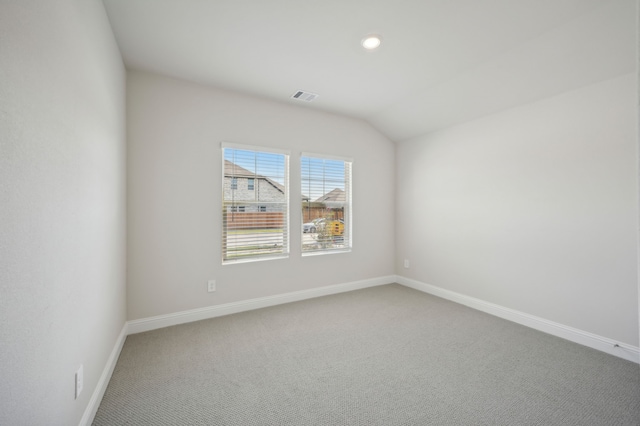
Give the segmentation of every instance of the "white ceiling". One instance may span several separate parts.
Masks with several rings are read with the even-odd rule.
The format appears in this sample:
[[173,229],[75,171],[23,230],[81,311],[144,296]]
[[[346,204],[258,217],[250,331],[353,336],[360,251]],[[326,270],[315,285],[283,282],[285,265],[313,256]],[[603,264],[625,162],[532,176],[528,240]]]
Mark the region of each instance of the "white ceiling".
[[[394,141],[400,141],[444,127],[634,71],[636,67],[636,0],[239,0],[103,0],[126,65],[130,69],[144,70],[281,101],[365,119]],[[383,45],[375,52],[365,52],[359,42],[369,32],[383,35]],[[298,89],[320,94],[319,98],[308,104],[289,99]]]

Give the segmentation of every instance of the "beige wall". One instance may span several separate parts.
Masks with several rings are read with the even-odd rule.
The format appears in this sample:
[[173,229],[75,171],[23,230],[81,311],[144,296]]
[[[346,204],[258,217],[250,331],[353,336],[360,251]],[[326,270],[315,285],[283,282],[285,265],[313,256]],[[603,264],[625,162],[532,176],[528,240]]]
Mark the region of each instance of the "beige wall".
[[[636,76],[630,74],[418,138],[397,145],[397,271],[406,277],[632,345],[638,346],[637,231],[637,103]],[[410,270],[402,267],[402,259],[410,259]]]
[[[129,72],[128,77],[128,318],[132,320],[203,307],[394,274],[394,145],[363,121],[316,111],[299,106],[269,101],[142,72]],[[291,224],[291,256],[287,259],[221,266],[221,141],[290,150],[290,194],[301,194],[299,172],[301,151],[354,158],[353,197],[354,247],[351,253],[301,257],[301,216],[293,198]],[[207,279],[217,279],[217,293],[206,293]]]
[[[19,1],[1,0],[0,6],[0,425],[76,425],[80,420],[125,322],[125,72],[101,0]],[[84,389],[78,400],[74,400],[74,374],[82,363],[84,367]]]

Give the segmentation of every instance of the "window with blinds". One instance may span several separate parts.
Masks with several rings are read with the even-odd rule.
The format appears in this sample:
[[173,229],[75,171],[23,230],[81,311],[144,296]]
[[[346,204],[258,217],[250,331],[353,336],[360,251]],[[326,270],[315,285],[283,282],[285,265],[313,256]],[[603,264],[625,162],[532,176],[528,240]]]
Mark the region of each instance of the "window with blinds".
[[352,169],[352,160],[303,153],[301,159],[302,211],[302,256],[306,255],[344,251],[350,251],[352,244],[352,201],[351,181]]
[[223,187],[222,216],[223,220],[222,241],[222,264],[228,263],[286,257],[289,253],[289,197],[288,180],[289,158],[288,153],[228,144],[223,144]]

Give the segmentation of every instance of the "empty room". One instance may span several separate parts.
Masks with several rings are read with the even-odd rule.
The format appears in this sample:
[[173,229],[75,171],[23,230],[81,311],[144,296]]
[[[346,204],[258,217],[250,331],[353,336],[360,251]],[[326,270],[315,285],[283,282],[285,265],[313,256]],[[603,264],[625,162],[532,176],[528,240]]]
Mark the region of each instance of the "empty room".
[[640,322],[638,272],[639,186],[638,149],[638,1],[632,0],[401,0],[391,1],[215,0],[0,0],[0,425],[640,425]]

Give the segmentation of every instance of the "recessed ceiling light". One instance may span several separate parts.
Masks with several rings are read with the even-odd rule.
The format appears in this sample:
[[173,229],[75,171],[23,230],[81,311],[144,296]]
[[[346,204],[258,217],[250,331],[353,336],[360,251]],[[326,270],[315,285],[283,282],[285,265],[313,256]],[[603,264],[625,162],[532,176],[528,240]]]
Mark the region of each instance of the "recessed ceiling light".
[[365,37],[362,41],[362,45],[365,49],[370,50],[374,50],[380,46],[381,42],[381,37],[378,35],[373,35],[373,34]]

